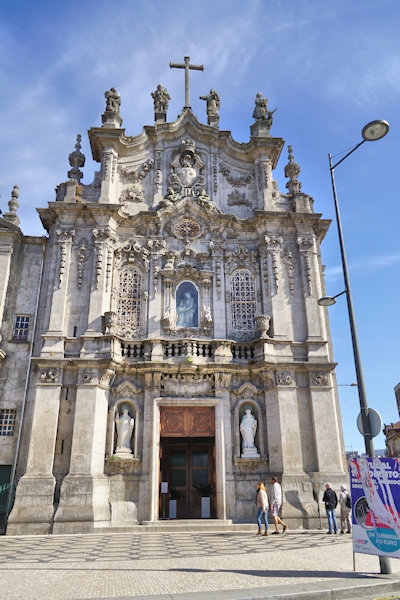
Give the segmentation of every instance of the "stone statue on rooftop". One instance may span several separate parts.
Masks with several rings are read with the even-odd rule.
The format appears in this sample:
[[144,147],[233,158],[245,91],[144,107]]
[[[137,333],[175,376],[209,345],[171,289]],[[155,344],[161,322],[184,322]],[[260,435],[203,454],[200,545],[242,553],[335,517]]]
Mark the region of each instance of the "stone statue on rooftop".
[[155,113],[166,113],[169,103],[170,97],[167,90],[162,84],[158,84],[158,85],[155,91],[151,93],[151,95],[154,101],[154,109]]
[[121,99],[119,94],[115,88],[114,87],[110,89],[111,90],[105,92],[106,104],[106,112],[111,112],[115,113],[119,115],[119,112],[121,103]]
[[220,107],[220,97],[214,89],[211,89],[208,95],[200,96],[199,99],[205,100],[207,104],[206,103],[206,108],[208,119],[208,124],[215,126],[218,124],[219,116],[218,112]]

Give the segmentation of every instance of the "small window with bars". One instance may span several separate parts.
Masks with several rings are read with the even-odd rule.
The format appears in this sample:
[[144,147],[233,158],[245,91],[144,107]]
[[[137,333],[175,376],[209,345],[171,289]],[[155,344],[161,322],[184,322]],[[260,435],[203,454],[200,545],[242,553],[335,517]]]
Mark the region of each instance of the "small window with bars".
[[14,435],[15,426],[16,418],[16,409],[9,409],[3,408],[5,409],[0,409],[0,436],[10,436]]
[[12,336],[12,341],[27,341],[28,339],[29,325],[30,317],[26,315],[16,315],[15,320]]

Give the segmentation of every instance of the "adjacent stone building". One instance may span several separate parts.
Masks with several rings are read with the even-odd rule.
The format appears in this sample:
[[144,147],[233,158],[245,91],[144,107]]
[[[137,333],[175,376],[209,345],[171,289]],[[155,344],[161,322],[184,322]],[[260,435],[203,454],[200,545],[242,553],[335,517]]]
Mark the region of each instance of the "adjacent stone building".
[[185,58],[185,74],[185,105],[175,122],[167,121],[169,94],[160,84],[153,93],[155,123],[133,137],[122,128],[120,94],[113,88],[107,92],[102,126],[89,129],[92,154],[100,167],[90,185],[80,183],[85,159],[78,136],[67,181],[58,186],[54,202],[37,210],[49,237],[26,237],[20,230],[15,205],[0,220],[1,402],[0,469],[17,483],[15,501],[8,520],[7,534],[77,533],[145,525],[169,516],[181,519],[208,517],[235,522],[254,521],[254,497],[257,480],[267,481],[273,473],[282,481],[285,519],[290,527],[314,527],[319,523],[313,492],[326,480],[342,484],[347,472],[327,311],[316,302],[325,293],[320,245],[330,224],[314,211],[313,198],[302,192],[291,146],[285,168],[286,192],[280,191],[273,177],[285,141],[271,135],[273,116],[260,92],[249,111],[250,142],[236,143],[229,131],[219,130],[220,96],[213,90],[200,98],[206,101],[207,125],[200,122],[189,105],[189,69],[197,68]]

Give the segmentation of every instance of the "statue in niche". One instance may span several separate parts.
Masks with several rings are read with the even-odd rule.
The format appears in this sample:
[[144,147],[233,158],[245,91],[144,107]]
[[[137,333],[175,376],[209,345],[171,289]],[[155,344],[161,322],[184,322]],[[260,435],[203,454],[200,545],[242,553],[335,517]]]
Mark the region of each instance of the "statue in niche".
[[197,296],[197,292],[193,284],[189,282],[185,282],[179,286],[176,297],[176,311],[177,317],[176,326],[189,328],[194,327],[198,327],[198,315]]
[[254,443],[257,427],[257,421],[252,413],[250,408],[247,408],[242,418],[240,425],[240,431],[242,438],[242,457],[257,457],[260,456]]
[[114,87],[110,89],[111,90],[105,92],[106,104],[106,112],[112,112],[118,114],[120,109],[121,101],[120,95]]
[[154,109],[155,113],[166,113],[169,103],[170,97],[166,89],[162,84],[158,84],[156,90],[150,94],[154,101]]
[[134,419],[129,416],[128,407],[124,405],[122,415],[117,412],[115,418],[116,427],[118,436],[117,439],[117,448],[116,453],[123,452],[127,452],[132,453],[131,448],[131,439],[134,426]]

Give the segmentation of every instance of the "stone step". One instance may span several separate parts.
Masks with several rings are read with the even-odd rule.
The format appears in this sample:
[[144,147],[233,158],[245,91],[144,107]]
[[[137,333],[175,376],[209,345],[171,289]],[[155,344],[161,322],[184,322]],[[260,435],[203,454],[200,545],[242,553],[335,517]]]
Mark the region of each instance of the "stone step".
[[181,520],[177,519],[166,519],[155,521],[145,521],[140,525],[136,525],[120,527],[99,528],[94,531],[97,533],[156,533],[179,532],[183,531],[192,533],[197,531],[200,532],[255,532],[257,529],[257,523],[234,523],[230,520],[208,519],[185,519]]

